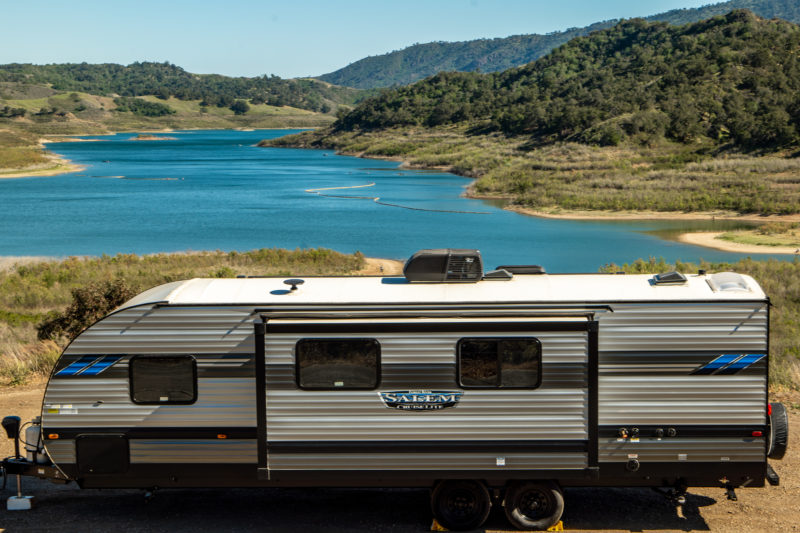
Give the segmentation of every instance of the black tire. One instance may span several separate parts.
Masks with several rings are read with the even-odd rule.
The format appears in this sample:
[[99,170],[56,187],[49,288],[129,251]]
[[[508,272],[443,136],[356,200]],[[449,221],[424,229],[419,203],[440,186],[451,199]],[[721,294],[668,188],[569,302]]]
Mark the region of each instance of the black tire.
[[788,441],[788,416],[785,407],[780,403],[770,403],[771,411],[769,418],[769,431],[768,448],[767,457],[774,459],[782,459],[787,449]]
[[450,530],[456,531],[477,529],[487,520],[491,507],[491,500],[489,492],[483,483],[473,480],[443,480],[436,485],[431,496],[431,505],[434,516],[439,524]]
[[558,523],[564,510],[564,502],[562,490],[554,482],[525,482],[511,485],[507,491],[505,502],[505,514],[512,525],[522,530],[544,530]]

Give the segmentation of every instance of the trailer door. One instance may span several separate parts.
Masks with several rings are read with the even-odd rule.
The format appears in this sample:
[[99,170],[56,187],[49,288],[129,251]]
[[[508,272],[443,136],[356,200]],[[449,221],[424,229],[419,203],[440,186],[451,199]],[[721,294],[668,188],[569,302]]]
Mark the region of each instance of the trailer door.
[[405,479],[425,480],[446,475],[513,478],[583,478],[596,474],[596,386],[597,322],[590,316],[527,316],[379,318],[270,318],[263,330],[259,370],[263,375],[259,415],[259,470],[262,480],[321,482],[327,477],[337,482],[368,483],[380,472],[395,471]]

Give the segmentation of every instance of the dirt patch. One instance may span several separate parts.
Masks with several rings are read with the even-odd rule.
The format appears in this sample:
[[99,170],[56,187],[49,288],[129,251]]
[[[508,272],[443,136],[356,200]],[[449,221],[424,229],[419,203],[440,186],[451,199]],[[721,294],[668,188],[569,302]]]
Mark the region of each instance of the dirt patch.
[[[291,532],[304,531],[327,532],[424,532],[429,530],[431,521],[428,490],[296,489],[176,489],[159,491],[151,502],[147,504],[140,490],[82,490],[72,483],[65,486],[34,479],[24,479],[24,493],[37,496],[36,508],[32,511],[8,512],[0,509],[0,533],[39,531],[70,532],[115,530],[135,532],[164,531],[194,533],[201,531],[262,531]],[[649,531],[722,531],[729,532],[800,531],[800,398],[800,394],[784,392],[773,395],[789,408],[790,438],[788,453],[782,461],[770,461],[781,478],[781,486],[737,489],[738,501],[728,501],[722,488],[689,489],[686,505],[677,510],[664,498],[650,489],[566,489],[565,494],[566,505],[563,520],[567,531]],[[44,382],[38,382],[22,387],[0,389],[0,416],[16,414],[26,421],[39,414]],[[497,503],[482,531],[507,531],[512,530]],[[10,455],[14,449],[10,440],[0,438],[0,454]],[[14,482],[10,479],[2,497],[13,495]]]
[[359,275],[388,275],[386,276],[402,275],[403,267],[404,263],[402,261],[387,259],[365,257],[366,266],[355,273]]

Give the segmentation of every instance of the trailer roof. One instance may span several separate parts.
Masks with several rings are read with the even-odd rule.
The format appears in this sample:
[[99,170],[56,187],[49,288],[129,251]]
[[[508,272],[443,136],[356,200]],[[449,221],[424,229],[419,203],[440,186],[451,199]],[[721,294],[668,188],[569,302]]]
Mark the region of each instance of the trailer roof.
[[121,307],[128,307],[150,303],[163,303],[177,305],[197,305],[224,304],[228,305],[337,304],[478,303],[583,302],[696,301],[766,300],[766,294],[750,276],[731,273],[688,275],[685,283],[655,284],[653,275],[622,275],[606,274],[516,275],[510,280],[485,280],[475,283],[412,283],[401,277],[306,277],[294,292],[284,282],[286,277],[217,279],[198,278],[159,286],[144,292]]

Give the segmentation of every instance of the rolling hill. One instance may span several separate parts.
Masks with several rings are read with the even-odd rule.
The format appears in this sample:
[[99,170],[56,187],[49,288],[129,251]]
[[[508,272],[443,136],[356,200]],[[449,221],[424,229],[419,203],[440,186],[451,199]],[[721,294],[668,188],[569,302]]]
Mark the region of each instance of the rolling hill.
[[[533,34],[458,42],[438,42],[419,44],[391,53],[364,58],[336,71],[319,76],[318,79],[337,85],[366,89],[406,85],[443,71],[480,72],[496,72],[523,65],[544,56],[550,51],[574,38],[614,26],[618,19],[596,23],[587,27],[570,29],[545,35]],[[676,26],[725,14],[735,9],[748,9],[765,19],[780,18],[800,24],[800,4],[795,0],[731,0],[726,2],[689,9],[677,9],[645,18],[651,22],[666,22]]]
[[331,147],[348,154],[401,158],[412,165],[444,168],[477,179],[471,186],[472,195],[508,198],[522,206],[538,209],[665,211],[723,211],[739,213],[800,213],[800,160],[795,156],[800,145],[800,26],[780,19],[764,20],[743,9],[700,22],[679,26],[633,19],[573,40],[531,64],[497,73],[441,73],[409,86],[386,90],[364,101],[325,130],[287,137],[266,144],[286,146]]

